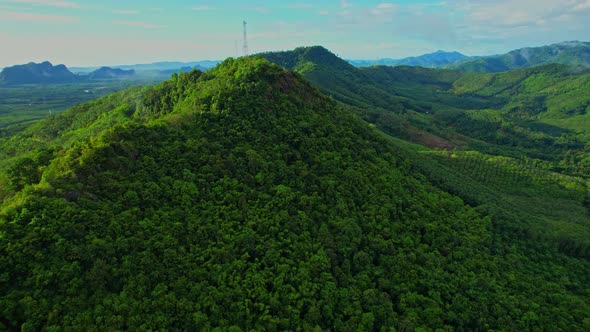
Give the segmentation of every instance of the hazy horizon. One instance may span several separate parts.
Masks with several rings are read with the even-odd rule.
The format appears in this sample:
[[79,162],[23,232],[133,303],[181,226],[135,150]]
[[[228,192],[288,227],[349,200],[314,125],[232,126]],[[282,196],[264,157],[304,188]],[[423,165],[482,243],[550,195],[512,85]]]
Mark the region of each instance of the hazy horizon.
[[590,27],[587,17],[590,12],[590,0],[542,1],[527,0],[516,3],[507,0],[407,1],[366,1],[342,0],[310,2],[302,1],[257,1],[249,6],[240,1],[204,1],[172,0],[163,4],[154,0],[147,0],[137,4],[121,4],[112,0],[107,0],[98,5],[87,0],[0,0],[0,43],[3,47],[0,63],[0,68],[23,63],[48,61],[73,67],[111,66],[169,61],[188,62],[206,60],[219,60],[242,55],[242,20],[248,21],[248,39],[250,53],[285,50],[301,46],[322,45],[344,59],[404,58],[442,50],[459,52],[472,56],[499,54],[523,47],[534,47],[572,40],[585,40]]

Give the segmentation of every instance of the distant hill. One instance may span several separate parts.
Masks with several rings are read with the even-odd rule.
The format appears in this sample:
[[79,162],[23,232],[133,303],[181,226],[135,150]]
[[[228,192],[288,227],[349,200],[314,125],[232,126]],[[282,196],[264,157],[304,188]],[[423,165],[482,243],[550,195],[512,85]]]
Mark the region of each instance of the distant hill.
[[527,68],[547,64],[562,64],[571,66],[584,67],[590,68],[590,42],[569,41],[551,45],[539,47],[531,47],[514,50],[506,54],[486,57],[473,60],[462,61],[458,63],[451,64],[446,68],[472,72],[500,72],[523,68]]
[[169,76],[175,73],[185,72],[186,73],[190,72],[195,69],[202,71],[207,71],[205,70],[211,69],[198,65],[192,67],[191,66],[187,66],[176,69],[172,69],[160,70],[159,73],[160,74],[164,76]]
[[0,82],[1,82],[7,85],[24,84],[37,84],[60,83],[70,83],[78,80],[80,78],[71,72],[66,66],[62,64],[54,66],[49,62],[47,61],[42,63],[31,63],[4,68],[0,74]]
[[426,54],[419,56],[400,59],[393,59],[387,58],[376,60],[348,60],[351,64],[357,67],[365,67],[377,65],[394,66],[418,66],[428,68],[437,68],[468,59],[472,58],[458,52],[446,52],[440,50],[433,53]]
[[136,75],[135,70],[131,69],[132,70],[125,70],[118,68],[102,67],[89,74],[88,79],[105,79],[126,78],[130,78]]

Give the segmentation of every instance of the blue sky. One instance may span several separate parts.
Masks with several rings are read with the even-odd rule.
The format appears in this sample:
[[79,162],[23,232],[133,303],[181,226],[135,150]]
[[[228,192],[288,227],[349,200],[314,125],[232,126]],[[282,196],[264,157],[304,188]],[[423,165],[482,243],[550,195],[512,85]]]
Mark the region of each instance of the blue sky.
[[27,62],[48,60],[54,63],[64,63],[69,66],[145,63],[157,61],[188,61],[224,58],[241,54],[242,32],[242,19],[248,22],[249,45],[251,53],[266,51],[292,49],[298,46],[323,45],[341,57],[357,59],[398,58],[442,50],[455,50],[470,55],[484,55],[501,53],[525,46],[536,46],[568,40],[588,40],[590,29],[590,0],[420,0],[416,1],[360,0],[271,1],[253,0],[246,1],[170,0],[165,1],[145,0],[0,0],[0,67]]

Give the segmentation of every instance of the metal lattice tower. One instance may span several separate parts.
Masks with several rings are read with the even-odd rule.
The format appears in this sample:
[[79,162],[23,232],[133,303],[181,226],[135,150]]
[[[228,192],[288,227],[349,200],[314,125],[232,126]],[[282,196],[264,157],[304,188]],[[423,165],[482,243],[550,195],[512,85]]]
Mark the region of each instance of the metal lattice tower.
[[244,56],[248,56],[249,54],[248,46],[247,31],[247,22],[245,21],[243,21],[243,54]]

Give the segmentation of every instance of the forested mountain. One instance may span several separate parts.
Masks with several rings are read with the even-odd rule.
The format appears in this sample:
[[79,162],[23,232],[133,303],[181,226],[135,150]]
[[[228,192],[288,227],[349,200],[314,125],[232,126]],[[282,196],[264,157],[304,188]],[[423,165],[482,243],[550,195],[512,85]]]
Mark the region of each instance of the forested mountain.
[[17,84],[33,84],[62,83],[75,82],[79,77],[68,70],[66,66],[62,65],[53,66],[51,63],[46,61],[42,63],[31,63],[4,68],[0,73],[0,84],[12,85]]
[[92,72],[88,75],[88,79],[113,79],[130,78],[135,76],[135,70],[125,70],[117,68],[102,67]]
[[[474,74],[403,67],[359,70],[319,46],[263,56],[303,74],[290,72],[259,57],[228,59],[211,71],[182,73],[154,87],[138,87],[101,98],[35,124],[15,135],[0,135],[0,322],[7,330],[213,330],[361,330],[563,330],[582,331],[590,327],[588,213],[583,205],[588,189],[583,177],[558,172],[535,158],[525,169],[519,159],[467,150],[431,150],[394,138],[418,132],[469,148],[479,140],[486,148],[506,146],[468,137],[460,130],[454,131],[458,118],[495,105],[502,116],[528,109],[507,91],[530,88],[532,95],[560,86],[560,94],[575,93],[573,80],[585,80],[587,76],[570,74],[559,68],[513,74],[521,80],[495,75],[485,82]],[[326,97],[303,78],[335,97]],[[437,108],[445,102],[453,117]],[[541,86],[550,74],[554,84]]]
[[418,66],[428,68],[439,68],[464,60],[471,58],[458,52],[447,52],[439,50],[435,52],[413,57],[409,57],[401,59],[394,59],[388,58],[376,60],[347,60],[353,65],[359,67],[365,67],[378,65],[391,66]]
[[528,68],[541,65],[550,64],[561,64],[578,67],[590,68],[590,43],[586,42],[570,41],[546,46],[525,48],[514,50],[506,54],[500,55],[483,57],[478,59],[463,61],[448,65],[448,68],[472,72],[500,72],[523,68]]

